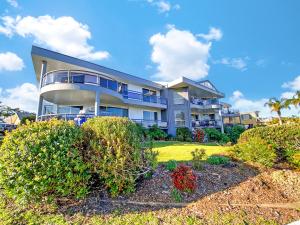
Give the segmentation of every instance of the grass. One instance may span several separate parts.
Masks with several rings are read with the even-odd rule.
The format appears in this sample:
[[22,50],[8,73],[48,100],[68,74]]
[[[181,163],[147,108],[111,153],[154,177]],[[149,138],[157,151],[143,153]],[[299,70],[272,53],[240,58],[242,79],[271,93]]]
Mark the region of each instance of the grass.
[[192,157],[191,152],[195,150],[197,148],[201,148],[205,149],[207,156],[209,156],[215,154],[226,154],[228,151],[230,147],[225,146],[221,146],[214,144],[206,144],[192,143],[173,141],[158,141],[153,143],[154,144],[153,149],[159,152],[158,158],[158,162],[166,162],[170,160],[183,161],[188,161],[192,159]]

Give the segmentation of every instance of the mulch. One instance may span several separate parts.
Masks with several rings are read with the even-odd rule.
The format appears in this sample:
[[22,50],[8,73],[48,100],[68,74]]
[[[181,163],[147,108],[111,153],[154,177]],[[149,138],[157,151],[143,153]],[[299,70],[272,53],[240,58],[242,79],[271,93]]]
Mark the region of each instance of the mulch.
[[160,165],[151,178],[141,181],[136,188],[136,192],[126,196],[122,196],[113,199],[103,190],[94,190],[85,200],[74,203],[65,203],[61,205],[60,212],[71,214],[77,212],[81,212],[85,214],[94,214],[109,215],[116,210],[126,213],[133,212],[156,211],[158,217],[167,214],[196,215],[200,218],[204,218],[214,212],[221,214],[226,212],[235,213],[243,212],[255,221],[259,217],[274,220],[281,224],[300,219],[300,211],[294,208],[299,207],[300,197],[300,173],[295,171],[272,169],[263,170],[238,162],[232,162],[228,165],[215,165],[205,164],[202,170],[196,171],[198,188],[193,194],[183,193],[183,202],[178,204],[172,198],[171,193],[173,186],[170,176],[171,172],[167,171],[164,165]]

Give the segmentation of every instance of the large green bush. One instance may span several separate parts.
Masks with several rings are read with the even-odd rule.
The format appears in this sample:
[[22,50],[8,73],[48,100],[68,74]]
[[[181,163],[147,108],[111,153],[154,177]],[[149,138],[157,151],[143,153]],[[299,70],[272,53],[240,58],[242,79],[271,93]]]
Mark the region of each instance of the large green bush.
[[235,125],[231,127],[229,126],[225,127],[224,132],[225,130],[225,133],[229,138],[232,143],[237,143],[237,141],[240,136],[245,130],[244,126],[239,125]]
[[186,141],[191,142],[192,140],[192,133],[189,128],[185,127],[178,127],[176,130],[176,139],[179,141]]
[[208,141],[214,142],[225,143],[229,142],[230,141],[229,137],[225,134],[224,134],[220,131],[214,128],[205,128],[204,130],[205,134],[208,139]]
[[154,125],[148,129],[147,134],[150,139],[155,140],[165,140],[167,137],[168,136],[166,132],[162,131],[157,125]]
[[250,137],[245,141],[241,141],[233,147],[233,150],[234,156],[244,161],[256,163],[269,167],[273,166],[277,158],[276,153],[274,146],[270,144],[266,141],[259,137]]
[[133,122],[127,118],[113,117],[96,117],[89,120],[83,124],[82,128],[85,134],[86,152],[86,158],[89,162],[91,171],[99,177],[112,196],[116,196],[122,193],[134,192],[136,181],[141,175],[145,173],[153,167],[155,163],[156,154],[153,153],[151,149],[145,148],[141,145],[142,137],[141,129]]
[[273,126],[259,127],[247,130],[240,137],[237,144],[242,144],[248,142],[250,138],[260,138],[266,142],[266,143],[271,145],[275,147],[277,158],[281,160],[285,160],[290,163],[296,166],[300,167],[300,124],[294,124],[274,125]]
[[87,186],[89,175],[86,165],[84,164],[79,146],[80,146],[83,136],[82,132],[80,128],[69,122],[54,120],[46,122],[39,122],[29,123],[18,128],[7,134],[4,139],[0,149],[0,185],[3,189],[5,194],[19,202],[36,202],[44,200],[50,201],[57,197],[68,196],[83,197],[88,191]]

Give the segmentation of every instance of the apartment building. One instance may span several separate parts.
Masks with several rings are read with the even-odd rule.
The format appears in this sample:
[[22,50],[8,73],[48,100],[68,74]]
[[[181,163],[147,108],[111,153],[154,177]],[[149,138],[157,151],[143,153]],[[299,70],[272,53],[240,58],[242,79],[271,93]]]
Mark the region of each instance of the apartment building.
[[98,116],[117,116],[126,117],[146,127],[149,127],[155,124],[170,134],[175,135],[177,127],[200,128],[211,127],[219,129],[223,131],[222,112],[222,106],[218,100],[225,96],[208,80],[197,82],[184,77],[173,81],[165,85],[92,63],[35,46],[33,46],[31,54],[37,80],[39,83],[39,102],[37,112],[37,120],[46,120],[53,117],[68,120],[73,120],[79,116],[87,118]]

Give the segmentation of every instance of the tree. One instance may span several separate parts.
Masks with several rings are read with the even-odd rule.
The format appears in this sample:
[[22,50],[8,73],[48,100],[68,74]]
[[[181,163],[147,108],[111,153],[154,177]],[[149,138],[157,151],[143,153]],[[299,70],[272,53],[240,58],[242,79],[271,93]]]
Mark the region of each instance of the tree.
[[271,110],[272,112],[276,112],[278,116],[280,126],[281,124],[282,126],[281,110],[285,108],[289,108],[290,107],[286,104],[286,100],[279,100],[276,98],[272,98],[270,99],[269,100],[269,101],[265,103],[265,106],[268,106]]
[[286,101],[286,106],[294,105],[296,107],[300,106],[300,91],[297,91],[293,97],[294,98],[288,99]]

